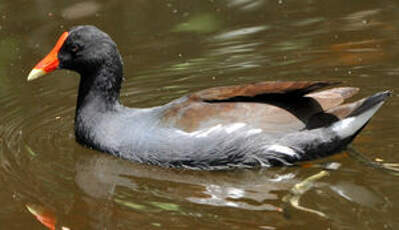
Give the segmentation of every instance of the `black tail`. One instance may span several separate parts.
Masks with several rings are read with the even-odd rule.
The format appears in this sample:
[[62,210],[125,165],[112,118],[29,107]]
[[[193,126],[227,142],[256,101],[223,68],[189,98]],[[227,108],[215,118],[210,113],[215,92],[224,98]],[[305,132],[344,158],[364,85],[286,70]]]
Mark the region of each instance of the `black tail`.
[[360,115],[381,102],[387,100],[385,99],[391,95],[391,91],[389,90],[386,91],[378,93],[365,99],[365,101],[356,109],[351,113],[347,116],[350,117],[354,117]]

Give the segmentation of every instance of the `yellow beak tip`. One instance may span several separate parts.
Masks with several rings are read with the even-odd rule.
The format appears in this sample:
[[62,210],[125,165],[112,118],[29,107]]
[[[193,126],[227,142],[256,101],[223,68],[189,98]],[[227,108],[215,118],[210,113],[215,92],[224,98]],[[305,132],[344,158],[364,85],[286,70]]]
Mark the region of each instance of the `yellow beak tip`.
[[39,78],[45,75],[47,73],[44,70],[40,69],[32,69],[28,76],[27,81],[31,81]]

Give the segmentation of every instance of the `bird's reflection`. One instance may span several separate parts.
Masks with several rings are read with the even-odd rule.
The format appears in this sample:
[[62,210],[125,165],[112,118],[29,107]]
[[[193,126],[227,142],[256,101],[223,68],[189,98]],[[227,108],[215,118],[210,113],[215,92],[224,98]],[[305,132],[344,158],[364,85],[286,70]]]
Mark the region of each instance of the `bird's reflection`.
[[163,168],[152,166],[136,164],[122,160],[103,154],[95,154],[92,156],[83,156],[78,162],[76,166],[76,176],[75,180],[80,189],[86,194],[93,198],[100,199],[136,199],[135,196],[145,196],[149,194],[155,195],[156,197],[170,199],[179,202],[189,201],[190,202],[218,206],[223,206],[259,210],[277,210],[279,208],[267,203],[266,201],[280,199],[275,191],[288,190],[296,181],[295,177],[297,169],[293,168],[284,168],[264,170],[244,170],[222,171],[199,171],[172,169]]

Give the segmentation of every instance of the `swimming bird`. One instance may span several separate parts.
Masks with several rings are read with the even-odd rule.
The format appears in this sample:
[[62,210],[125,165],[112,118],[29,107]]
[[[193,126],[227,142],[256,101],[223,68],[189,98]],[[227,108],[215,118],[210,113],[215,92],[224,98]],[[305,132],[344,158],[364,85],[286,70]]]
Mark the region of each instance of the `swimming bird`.
[[177,167],[195,169],[218,169],[280,166],[331,155],[344,149],[362,129],[390,95],[390,91],[385,91],[351,103],[344,103],[345,99],[349,98],[358,92],[358,88],[348,87],[336,87],[337,83],[324,81],[276,81],[209,88],[180,97],[164,105],[148,108],[129,108],[122,105],[119,100],[123,74],[123,62],[116,44],[109,35],[94,26],[77,26],[63,33],[50,53],[35,66],[28,76],[28,81],[34,80],[58,69],[65,69],[77,72],[80,76],[74,127],[77,142],[96,150],[108,153],[131,161],[169,167]]

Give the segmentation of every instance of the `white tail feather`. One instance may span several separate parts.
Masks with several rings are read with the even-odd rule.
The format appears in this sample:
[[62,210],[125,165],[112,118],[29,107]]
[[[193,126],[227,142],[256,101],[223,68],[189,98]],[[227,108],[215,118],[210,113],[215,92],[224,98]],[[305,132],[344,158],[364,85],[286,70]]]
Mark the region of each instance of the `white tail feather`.
[[343,139],[349,137],[353,135],[366,124],[371,117],[375,114],[377,110],[381,107],[384,102],[382,100],[381,102],[372,107],[368,110],[367,111],[356,116],[352,116],[339,121],[333,124],[331,127],[332,130],[337,133],[338,136]]

